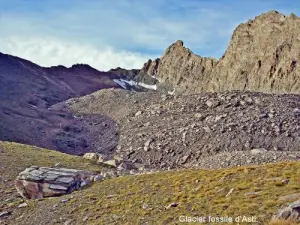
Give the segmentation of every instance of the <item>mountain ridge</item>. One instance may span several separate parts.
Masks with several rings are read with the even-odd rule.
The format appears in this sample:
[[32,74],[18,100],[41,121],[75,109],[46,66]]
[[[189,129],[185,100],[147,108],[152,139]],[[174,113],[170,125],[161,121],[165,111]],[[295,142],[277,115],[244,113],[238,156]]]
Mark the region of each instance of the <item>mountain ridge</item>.
[[[0,139],[3,140],[29,144],[42,147],[46,147],[72,154],[82,154],[90,150],[91,146],[88,144],[97,132],[94,123],[100,124],[97,129],[101,130],[102,122],[106,124],[111,124],[114,122],[104,117],[93,119],[91,118],[84,121],[76,119],[73,115],[63,108],[56,110],[51,108],[52,105],[62,102],[70,98],[83,96],[104,88],[122,88],[113,80],[121,77],[113,73],[101,72],[87,65],[81,64],[76,64],[69,68],[63,66],[49,67],[42,67],[25,59],[0,53],[0,80],[2,85],[0,89]],[[102,144],[104,148],[111,149],[112,147],[106,146],[114,143],[107,144]],[[93,129],[93,134],[88,133]],[[94,122],[87,122],[90,120],[94,120]]]
[[287,16],[276,11],[269,11],[258,16],[239,25],[234,31],[227,48],[222,57],[218,60],[210,57],[202,57],[193,53],[190,49],[184,47],[183,41],[179,40],[168,47],[159,61],[156,72],[145,72],[153,75],[164,84],[168,86],[171,90],[175,88],[178,93],[189,93],[210,92],[235,90],[256,91],[271,93],[300,93],[300,83],[299,79],[300,68],[298,65],[300,58],[298,50],[300,46],[300,19],[294,14]]

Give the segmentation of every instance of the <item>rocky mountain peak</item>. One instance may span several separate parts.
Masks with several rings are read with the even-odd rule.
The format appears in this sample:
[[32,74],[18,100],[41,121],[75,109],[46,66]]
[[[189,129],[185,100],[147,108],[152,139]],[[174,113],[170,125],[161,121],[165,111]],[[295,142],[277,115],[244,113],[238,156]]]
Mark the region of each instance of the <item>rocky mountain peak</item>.
[[183,41],[179,40],[168,47],[159,62],[156,76],[159,81],[166,84],[166,86],[175,86],[180,88],[176,89],[184,93],[187,90],[194,91],[195,87],[208,82],[208,76],[218,61],[212,58],[203,57],[196,55],[188,48],[184,47]]
[[250,21],[237,27],[232,37],[224,56],[217,65],[212,74],[211,91],[222,90],[246,90],[268,92],[291,93],[300,92],[299,74],[300,70],[297,66],[299,59],[299,50],[300,44],[298,40],[300,37],[300,20],[292,17],[287,17],[282,14],[275,11],[272,11],[261,15]]
[[174,45],[179,46],[183,46],[184,44],[182,40],[179,40],[175,42]]
[[287,16],[276,11],[269,11],[258,16],[253,19],[239,25],[234,31],[227,49],[219,61],[212,58],[202,57],[195,54],[189,49],[184,46],[183,41],[179,40],[168,47],[161,58],[157,70],[156,76],[160,82],[179,92],[191,93],[195,92],[212,91],[242,90],[283,93],[300,93],[300,81],[299,77],[300,71],[299,63],[300,57],[300,19],[294,14]]
[[169,46],[166,50],[164,54],[165,55],[169,54],[171,51],[179,51],[185,49],[189,51],[191,50],[185,48],[184,45],[183,41],[181,40],[179,40],[175,42]]

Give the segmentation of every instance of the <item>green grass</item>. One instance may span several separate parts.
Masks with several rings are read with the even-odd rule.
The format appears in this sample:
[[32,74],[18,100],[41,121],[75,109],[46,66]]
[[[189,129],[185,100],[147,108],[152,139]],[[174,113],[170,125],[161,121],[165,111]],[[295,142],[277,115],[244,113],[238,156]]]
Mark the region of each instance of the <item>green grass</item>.
[[26,168],[32,165],[41,166],[48,166],[52,167],[59,163],[61,167],[74,168],[98,172],[103,168],[90,160],[83,159],[82,157],[73,156],[54,151],[44,149],[32,146],[0,141],[0,207],[0,211],[9,209],[18,205],[23,200],[18,197],[14,185],[14,181],[17,175]]
[[[208,171],[209,170],[189,170],[162,172],[151,174],[116,178],[97,183],[86,189],[75,192],[70,195],[38,201],[29,201],[30,207],[19,209],[15,209],[14,213],[10,218],[12,224],[62,224],[71,218],[73,224],[141,224],[148,222],[147,224],[179,224],[179,215],[190,216],[256,216],[260,224],[267,224],[271,217],[278,208],[288,203],[278,201],[278,197],[300,192],[296,187],[300,186],[298,175],[300,171],[300,162],[282,163]],[[0,168],[6,179],[13,180],[18,173],[28,166],[33,165],[50,166],[58,162],[67,167],[94,170],[99,170],[99,166],[86,161],[79,157],[70,156],[56,152],[38,149],[28,146],[1,142],[0,162],[5,169]],[[177,207],[166,209],[168,205],[173,202],[179,203]],[[244,195],[250,192],[259,192],[259,195]],[[235,188],[231,195],[225,197],[231,188]],[[284,179],[289,179],[289,184],[279,182]],[[69,199],[67,203],[62,203],[61,199]],[[144,209],[143,205],[148,205]]]

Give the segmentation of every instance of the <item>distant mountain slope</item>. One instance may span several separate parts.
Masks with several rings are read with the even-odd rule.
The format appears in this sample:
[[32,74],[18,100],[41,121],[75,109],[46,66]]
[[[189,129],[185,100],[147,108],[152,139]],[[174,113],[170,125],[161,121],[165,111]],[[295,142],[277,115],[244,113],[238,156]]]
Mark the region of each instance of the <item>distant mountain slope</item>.
[[[97,140],[102,139],[98,137],[103,130],[102,126],[102,122],[108,125],[114,123],[107,118],[99,117],[90,122],[74,118],[68,111],[56,111],[49,108],[53,105],[73,97],[77,97],[85,95],[104,88],[116,88],[121,87],[113,80],[121,77],[113,73],[101,72],[87,65],[75,65],[70,68],[59,66],[48,68],[41,67],[29,61],[16,57],[0,53],[0,140],[6,140],[30,144],[55,149],[69,153],[80,154],[90,150],[90,140],[95,137],[92,135],[97,135]],[[111,144],[101,143],[103,149],[112,149]],[[97,129],[90,133],[94,129],[95,125],[90,124],[97,124]],[[111,133],[107,131],[107,136]]]
[[147,73],[154,76],[163,84],[176,89],[177,93],[190,93],[210,91],[243,90],[277,93],[300,93],[300,19],[293,14],[286,16],[275,11],[271,11],[261,15],[238,26],[234,32],[227,50],[219,60],[198,56],[188,49],[184,47],[182,41],[178,41],[167,48],[158,65],[152,64],[148,69]]
[[111,73],[100,72],[89,66],[80,64],[67,68],[63,66],[59,66],[47,68],[41,67],[29,61],[16,57],[0,53],[0,77],[1,81],[0,98],[2,104],[3,101],[12,103],[11,100],[15,103],[22,104],[27,104],[28,102],[37,107],[47,107],[55,103],[58,103],[71,97],[82,96],[104,88],[118,87],[114,81],[112,80],[118,76]]

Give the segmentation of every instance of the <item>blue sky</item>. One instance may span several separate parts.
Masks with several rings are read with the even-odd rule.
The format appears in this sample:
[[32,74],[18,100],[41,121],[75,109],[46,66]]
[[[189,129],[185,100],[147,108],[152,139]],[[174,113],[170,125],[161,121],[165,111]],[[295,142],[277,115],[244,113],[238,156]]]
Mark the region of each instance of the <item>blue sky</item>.
[[41,65],[48,66],[60,64],[70,66],[75,63],[86,63],[100,70],[106,70],[119,66],[127,68],[140,68],[147,59],[160,57],[169,45],[179,39],[184,41],[186,47],[190,48],[193,52],[202,56],[211,56],[217,58],[221,57],[227,46],[233,31],[238,24],[270,10],[276,10],[287,15],[293,12],[300,16],[300,2],[288,0],[214,0],[163,0],[48,0],[0,0],[0,52],[16,55],[30,60]]

